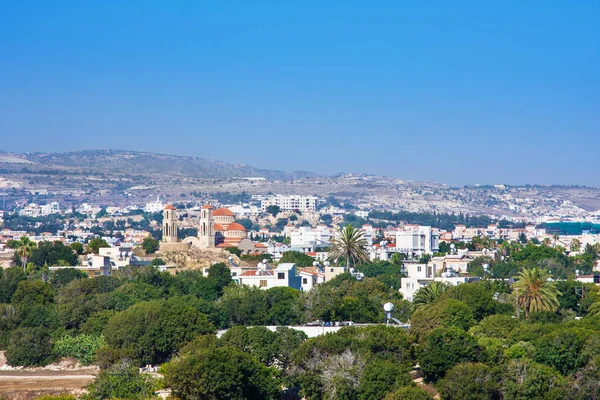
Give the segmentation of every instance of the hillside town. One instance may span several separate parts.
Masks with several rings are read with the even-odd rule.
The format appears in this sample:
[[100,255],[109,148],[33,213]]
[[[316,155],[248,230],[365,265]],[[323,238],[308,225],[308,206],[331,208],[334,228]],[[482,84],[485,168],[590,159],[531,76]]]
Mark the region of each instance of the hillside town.
[[[364,249],[370,262],[391,262],[402,259],[403,276],[397,286],[406,299],[410,300],[419,289],[434,281],[456,284],[479,279],[469,275],[468,264],[477,258],[486,257],[494,261],[500,258],[499,247],[512,243],[546,245],[562,248],[569,256],[575,256],[588,246],[597,246],[600,241],[599,229],[583,230],[577,235],[548,232],[546,228],[531,222],[484,219],[488,224],[457,223],[449,230],[402,221],[385,220],[371,211],[320,199],[315,196],[291,195],[251,196],[249,203],[219,204],[179,203],[177,207],[158,198],[141,205],[102,207],[96,204],[82,203],[76,207],[62,208],[58,202],[39,205],[32,202],[11,212],[2,212],[2,220],[12,221],[19,217],[28,224],[21,229],[1,228],[0,233],[0,261],[5,268],[15,264],[15,247],[9,245],[25,238],[34,243],[57,241],[67,246],[77,243],[86,248],[91,241],[100,241],[104,244],[95,251],[79,255],[77,265],[48,265],[51,271],[73,266],[91,276],[108,275],[128,266],[147,266],[160,259],[160,270],[175,271],[203,264],[205,272],[212,263],[226,259],[234,280],[240,284],[268,288],[282,285],[305,291],[346,271],[343,260],[332,259],[329,253],[333,240],[339,233],[339,227],[354,224],[364,240]],[[314,264],[297,266],[292,263],[281,263],[287,252],[300,253],[311,258]],[[40,231],[48,217],[57,219],[52,224],[57,230]],[[195,251],[196,255],[183,261],[180,256]],[[600,270],[596,262],[591,272]]]

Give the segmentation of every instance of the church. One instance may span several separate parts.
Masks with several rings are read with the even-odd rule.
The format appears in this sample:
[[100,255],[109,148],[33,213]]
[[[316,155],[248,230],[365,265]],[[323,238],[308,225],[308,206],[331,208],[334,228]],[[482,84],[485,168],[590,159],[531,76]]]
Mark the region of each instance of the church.
[[186,237],[180,243],[177,237],[178,221],[175,207],[169,204],[164,209],[161,249],[168,250],[182,250],[186,247],[193,246],[201,249],[214,248],[238,248],[242,250],[243,254],[266,253],[266,247],[261,243],[255,243],[248,239],[246,229],[240,224],[236,222],[234,213],[230,210],[226,208],[215,208],[209,204],[206,204],[201,207],[197,236]]

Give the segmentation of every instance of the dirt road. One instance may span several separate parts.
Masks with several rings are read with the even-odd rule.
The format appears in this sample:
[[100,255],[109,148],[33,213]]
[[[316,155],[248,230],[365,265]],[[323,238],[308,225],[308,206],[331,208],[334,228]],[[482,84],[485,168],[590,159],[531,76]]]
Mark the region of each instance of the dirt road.
[[44,394],[51,394],[63,392],[71,392],[72,390],[81,389],[93,380],[97,371],[93,369],[87,370],[55,371],[0,371],[0,397],[8,399],[31,399]]

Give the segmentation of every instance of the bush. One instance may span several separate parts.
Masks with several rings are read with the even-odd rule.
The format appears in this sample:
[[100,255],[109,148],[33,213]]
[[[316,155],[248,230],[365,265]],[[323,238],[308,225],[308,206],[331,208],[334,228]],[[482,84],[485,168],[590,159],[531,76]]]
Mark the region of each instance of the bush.
[[127,363],[119,363],[109,369],[101,371],[96,378],[93,383],[87,386],[88,393],[82,398],[85,400],[108,399],[118,398],[119,399],[140,399],[153,397],[154,390],[156,386],[156,382],[150,375],[144,374],[140,374],[138,368]]
[[460,329],[455,327],[437,328],[426,336],[418,357],[418,361],[424,376],[427,381],[434,382],[443,377],[448,369],[457,364],[464,362],[479,361],[480,354],[481,350],[472,336]]
[[410,331],[418,337],[423,336],[434,329],[440,327],[447,327],[454,326],[466,331],[476,323],[471,310],[465,303],[458,300],[452,299],[443,299],[428,306],[420,307],[413,315],[411,319],[411,327]]
[[569,398],[567,382],[555,369],[526,359],[521,360],[511,360],[506,367],[502,369],[503,380],[501,389],[505,399],[558,400]]
[[560,329],[540,337],[536,342],[535,361],[551,366],[555,368],[564,375],[571,374],[581,367],[587,362],[582,355],[582,351],[589,332],[572,328],[570,329]]
[[408,386],[399,389],[387,395],[383,400],[431,400],[434,398],[423,390],[417,387],[412,386]]
[[178,398],[223,399],[239,400],[250,399],[278,399],[280,388],[278,381],[274,377],[276,371],[264,366],[250,355],[236,348],[228,347],[222,347],[188,354],[167,364],[162,368],[165,378],[165,384],[173,389],[173,395]]
[[500,390],[499,378],[488,366],[478,363],[463,363],[455,366],[447,372],[446,377],[440,380],[436,386],[443,400],[477,400],[500,399]]
[[80,361],[84,365],[89,365],[94,361],[97,350],[106,345],[103,336],[92,336],[83,334],[74,337],[66,336],[58,340],[54,344],[54,350],[56,355],[60,357],[73,357]]
[[215,329],[206,316],[198,311],[193,307],[177,301],[177,297],[165,301],[158,300],[139,303],[116,315],[110,319],[104,330],[104,336],[109,346],[129,350],[140,365],[161,363],[165,361],[177,350],[199,334],[214,333]]
[[52,349],[49,336],[48,331],[42,328],[20,328],[13,331],[10,338],[9,344],[6,351],[6,356],[8,363],[12,366],[42,366],[48,364],[52,359]]

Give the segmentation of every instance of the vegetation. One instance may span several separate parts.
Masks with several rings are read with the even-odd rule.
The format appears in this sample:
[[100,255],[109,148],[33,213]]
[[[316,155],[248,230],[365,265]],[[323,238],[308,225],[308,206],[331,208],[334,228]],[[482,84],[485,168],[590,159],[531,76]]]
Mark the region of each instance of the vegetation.
[[[286,287],[263,289],[234,285],[227,265],[211,265],[206,278],[200,271],[185,271],[172,275],[153,267],[126,269],[111,277],[86,278],[72,268],[50,273],[45,280],[38,274],[26,274],[20,266],[0,271],[0,345],[12,365],[40,366],[62,357],[75,357],[84,364],[95,363],[103,370],[89,388],[88,399],[149,397],[160,384],[136,369],[147,364],[160,364],[165,383],[177,398],[275,398],[298,395],[310,399],[430,399],[437,392],[441,399],[598,399],[600,371],[600,290],[594,285],[556,277],[559,273],[569,277],[575,262],[561,250],[543,246],[496,244],[506,259],[500,262],[490,261],[490,274],[515,269],[516,282],[510,284],[487,275],[483,281],[448,287],[433,284],[417,292],[415,303],[406,302],[397,290],[402,274],[401,260],[350,263],[366,275],[361,282],[346,272],[306,293]],[[304,333],[285,327],[315,321],[369,323],[378,325],[342,327],[338,332],[308,339]],[[394,317],[411,323],[410,330],[384,325],[383,303],[395,304]],[[412,382],[411,371],[418,363],[427,385],[419,388]],[[310,265],[312,261],[289,251],[288,261]],[[487,259],[469,266],[475,275]],[[214,332],[229,328],[219,339]],[[262,325],[279,325],[275,332]],[[589,250],[592,261],[598,255]]]
[[339,228],[332,240],[332,247],[328,257],[334,260],[345,260],[345,267],[349,269],[351,265],[368,261],[368,255],[365,249],[367,243],[361,230],[355,228],[351,225],[346,225],[348,226]]

